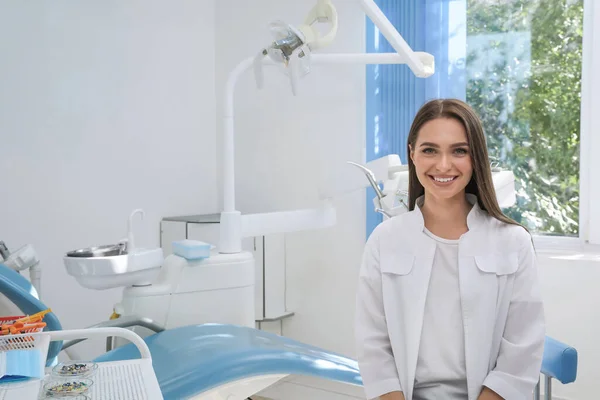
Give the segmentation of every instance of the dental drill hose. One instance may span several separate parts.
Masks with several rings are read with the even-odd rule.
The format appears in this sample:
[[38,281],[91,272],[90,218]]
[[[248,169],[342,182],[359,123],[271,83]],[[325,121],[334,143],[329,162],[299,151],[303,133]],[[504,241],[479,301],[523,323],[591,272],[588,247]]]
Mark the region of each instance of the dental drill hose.
[[375,176],[372,171],[360,164],[354,162],[348,161],[347,163],[355,166],[362,170],[367,178],[370,184],[375,191],[376,195],[380,201],[384,196],[382,192],[377,183]]

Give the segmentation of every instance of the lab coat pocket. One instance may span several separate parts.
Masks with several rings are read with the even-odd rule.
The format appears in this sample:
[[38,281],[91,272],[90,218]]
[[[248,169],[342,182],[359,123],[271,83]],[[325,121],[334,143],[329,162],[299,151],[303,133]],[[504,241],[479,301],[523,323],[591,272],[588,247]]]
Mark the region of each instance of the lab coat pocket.
[[485,273],[492,273],[501,276],[514,274],[518,269],[518,253],[514,252],[503,254],[492,254],[475,256],[475,261],[479,270]]
[[[398,252],[389,252],[385,257],[380,259],[380,265],[382,276],[382,286],[383,304],[386,316],[386,323],[389,337],[392,344],[401,344],[405,342],[405,326],[416,326],[422,318],[413,312],[416,308],[414,305],[415,299],[420,297],[425,291],[419,283],[418,268],[413,268],[417,261],[415,255]],[[402,364],[404,357],[404,347],[397,348],[393,345],[395,355],[400,358],[395,362]],[[399,372],[402,377],[404,367],[399,367]],[[401,384],[406,385],[407,381]]]
[[507,312],[507,306],[508,306],[514,278],[519,266],[518,261],[518,253],[514,252],[510,252],[505,254],[493,254],[478,256],[475,257],[475,262],[481,274],[479,279],[480,285],[478,296],[481,304],[488,304],[493,307],[488,311],[494,310],[496,317],[503,319]]
[[412,270],[414,263],[415,258],[414,255],[408,254],[404,254],[402,255],[398,255],[387,257],[381,259],[380,267],[383,274],[400,275],[398,276],[408,275]]

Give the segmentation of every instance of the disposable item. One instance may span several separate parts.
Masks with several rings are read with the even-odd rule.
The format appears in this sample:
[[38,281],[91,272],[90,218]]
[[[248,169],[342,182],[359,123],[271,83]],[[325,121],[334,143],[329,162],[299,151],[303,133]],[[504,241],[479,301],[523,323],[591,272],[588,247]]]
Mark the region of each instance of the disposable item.
[[176,241],[172,243],[173,253],[188,260],[193,260],[202,259],[210,257],[210,253],[212,246],[209,244],[201,241],[185,239],[185,240]]

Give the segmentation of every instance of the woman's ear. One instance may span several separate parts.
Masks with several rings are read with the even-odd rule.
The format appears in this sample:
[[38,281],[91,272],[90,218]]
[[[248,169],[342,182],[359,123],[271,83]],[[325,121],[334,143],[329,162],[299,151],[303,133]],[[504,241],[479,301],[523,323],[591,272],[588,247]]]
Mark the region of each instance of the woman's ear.
[[411,144],[407,145],[409,146],[409,156],[411,160],[414,164],[414,157],[413,159],[414,151]]

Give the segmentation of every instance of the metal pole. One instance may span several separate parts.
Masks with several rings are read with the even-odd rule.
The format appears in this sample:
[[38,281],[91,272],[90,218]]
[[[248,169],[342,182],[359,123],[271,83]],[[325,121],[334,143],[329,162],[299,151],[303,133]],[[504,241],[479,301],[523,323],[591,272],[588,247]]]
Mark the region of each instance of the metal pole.
[[552,398],[552,381],[551,383],[552,378],[549,376],[545,376],[545,400],[551,400]]

